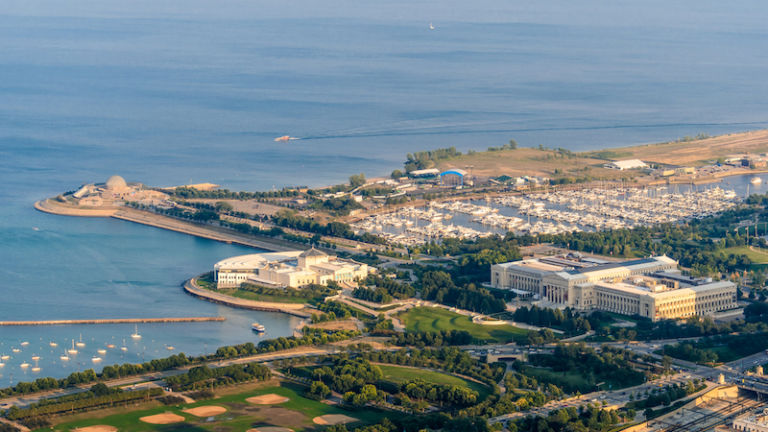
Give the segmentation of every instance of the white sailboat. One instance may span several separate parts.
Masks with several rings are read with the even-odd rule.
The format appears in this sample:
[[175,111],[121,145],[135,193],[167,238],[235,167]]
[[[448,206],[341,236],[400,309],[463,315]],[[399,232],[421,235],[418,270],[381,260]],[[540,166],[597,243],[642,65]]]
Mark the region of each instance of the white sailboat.
[[434,25],[430,22],[429,27],[430,30],[434,30],[435,29]]
[[67,351],[68,354],[72,355],[76,355],[78,352],[77,348],[76,350],[75,347],[75,343],[73,339],[72,341],[72,348]]
[[76,344],[77,347],[82,348],[86,346],[86,345],[82,340],[82,334],[80,334],[79,339],[79,340]]
[[135,330],[133,334],[131,334],[131,338],[136,339],[141,339],[142,336],[141,335],[138,331],[137,325],[135,325]]
[[60,360],[63,361],[69,361],[70,359],[66,352],[64,354],[60,356]]

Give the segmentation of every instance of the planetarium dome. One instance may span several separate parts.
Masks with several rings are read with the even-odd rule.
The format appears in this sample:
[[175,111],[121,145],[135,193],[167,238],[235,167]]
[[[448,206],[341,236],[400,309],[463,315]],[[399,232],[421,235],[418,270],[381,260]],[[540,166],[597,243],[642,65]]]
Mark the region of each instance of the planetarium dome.
[[105,184],[107,188],[112,190],[117,189],[125,188],[127,185],[126,181],[120,176],[117,175],[113,175],[107,180]]

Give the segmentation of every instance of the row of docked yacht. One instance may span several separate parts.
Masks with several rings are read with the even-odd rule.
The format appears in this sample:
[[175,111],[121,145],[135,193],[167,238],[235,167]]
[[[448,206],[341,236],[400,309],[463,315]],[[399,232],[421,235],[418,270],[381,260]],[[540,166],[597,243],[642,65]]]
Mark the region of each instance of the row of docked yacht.
[[[391,213],[371,216],[353,225],[355,231],[376,233],[393,243],[404,245],[414,245],[451,237],[471,239],[495,233],[510,232],[517,234],[557,234],[578,231],[593,231],[628,228],[697,219],[723,212],[739,204],[741,200],[733,190],[725,190],[719,187],[675,193],[664,187],[648,189],[632,188],[608,189],[586,189],[574,191],[561,191],[521,195],[507,195],[485,200],[488,206],[476,202],[456,201],[431,202],[428,206],[403,208]],[[456,213],[470,215],[471,227],[444,223]],[[421,227],[419,221],[426,221],[427,225]],[[474,224],[482,225],[483,229],[476,229]]]

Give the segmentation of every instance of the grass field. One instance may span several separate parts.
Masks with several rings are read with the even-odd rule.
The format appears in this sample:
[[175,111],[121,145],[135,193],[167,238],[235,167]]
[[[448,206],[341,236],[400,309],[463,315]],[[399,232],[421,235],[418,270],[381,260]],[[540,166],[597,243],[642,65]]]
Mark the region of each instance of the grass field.
[[730,254],[739,255],[746,255],[753,263],[758,264],[768,264],[768,250],[755,247],[751,248],[747,246],[739,246],[724,249],[723,251],[726,255]]
[[490,393],[490,389],[485,385],[444,373],[422,369],[392,365],[378,365],[384,374],[384,379],[396,384],[400,384],[418,378],[431,383],[460,386],[466,386],[478,392],[482,398],[486,397]]
[[[268,386],[253,390],[219,397],[214,399],[176,406],[168,406],[132,411],[128,408],[123,413],[99,417],[99,411],[82,415],[88,418],[65,422],[50,428],[39,429],[39,431],[70,431],[77,427],[97,425],[108,425],[116,427],[120,432],[161,431],[167,432],[174,431],[245,431],[252,427],[263,426],[289,427],[297,432],[316,429],[317,425],[312,422],[313,417],[328,414],[343,414],[361,420],[350,426],[375,423],[390,414],[382,411],[368,409],[351,411],[302,397],[303,387],[289,383],[281,383],[281,386]],[[184,409],[209,405],[226,406],[227,412],[217,416],[211,421],[205,418],[199,418],[183,412]],[[173,413],[184,417],[185,421],[167,425],[153,425],[142,422],[138,418],[166,412]],[[253,405],[244,401],[249,397],[271,393],[277,394],[290,398],[288,402],[275,405]]]
[[625,178],[643,175],[635,170],[621,171],[609,170],[602,167],[608,160],[627,159],[640,159],[647,162],[676,165],[695,166],[730,154],[745,153],[760,153],[768,150],[768,130],[759,130],[724,135],[702,139],[685,140],[617,148],[601,151],[574,153],[567,157],[554,150],[523,147],[514,150],[492,151],[481,151],[439,161],[436,168],[443,169],[472,167],[472,175],[489,176],[501,176],[544,175],[552,178],[588,176],[602,178]]
[[280,303],[286,303],[305,304],[310,302],[310,299],[290,296],[283,296],[262,294],[242,289],[219,289],[218,292],[235,297],[249,300]]
[[552,383],[570,392],[577,390],[582,393],[586,393],[595,390],[595,382],[588,380],[580,373],[576,371],[570,371],[565,373],[557,372],[544,368],[529,366],[525,366],[523,372],[526,376],[534,378],[538,381],[544,383]]
[[489,326],[472,323],[471,318],[441,308],[421,307],[416,307],[398,315],[406,327],[408,331],[419,331],[424,332],[446,330],[464,330],[468,332],[476,339],[493,343],[504,343],[527,336],[527,330],[508,325],[498,326]]

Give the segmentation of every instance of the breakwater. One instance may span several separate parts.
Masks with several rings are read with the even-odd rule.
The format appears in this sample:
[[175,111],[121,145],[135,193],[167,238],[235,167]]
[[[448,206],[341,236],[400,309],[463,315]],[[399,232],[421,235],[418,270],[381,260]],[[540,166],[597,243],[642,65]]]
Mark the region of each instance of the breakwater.
[[0,321],[0,326],[33,326],[56,325],[100,324],[133,324],[156,323],[169,323],[192,322],[220,322],[225,321],[225,317],[171,317],[167,318],[136,318],[114,319],[85,319],[63,320],[20,321]]

